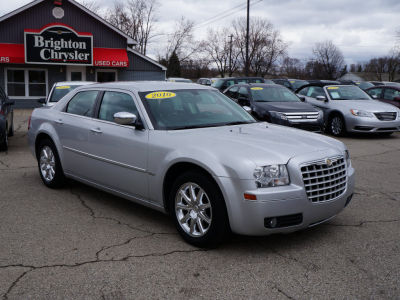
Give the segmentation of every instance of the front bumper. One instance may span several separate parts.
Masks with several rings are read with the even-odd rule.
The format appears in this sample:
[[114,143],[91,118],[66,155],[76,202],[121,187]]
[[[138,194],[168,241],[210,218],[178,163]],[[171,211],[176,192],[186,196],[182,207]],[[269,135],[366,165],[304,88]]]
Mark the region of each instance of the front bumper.
[[348,132],[367,132],[365,133],[393,132],[400,131],[400,120],[386,121],[381,121],[375,118],[368,118],[362,117],[348,116],[345,121],[346,123],[346,128]]
[[[332,200],[314,203],[310,201],[307,197],[299,167],[302,162],[306,162],[311,160],[304,157],[305,158],[293,159],[288,164],[291,183],[289,186],[266,188],[255,188],[254,180],[233,180],[230,178],[218,178],[222,187],[223,193],[226,200],[230,224],[232,231],[239,234],[250,235],[267,235],[277,233],[288,233],[314,226],[330,219],[339,213],[347,204],[353,194],[355,182],[354,173],[354,169],[350,166],[347,170],[347,179],[346,188],[343,194]],[[268,228],[264,221],[269,218],[290,216],[301,214],[301,222],[296,225],[277,228]],[[244,193],[249,193],[257,196],[257,200],[244,200]],[[330,155],[323,157],[330,157]]]
[[323,118],[320,118],[316,120],[305,120],[291,121],[282,119],[279,117],[271,116],[271,123],[301,129],[316,132],[322,132],[324,127],[324,123]]

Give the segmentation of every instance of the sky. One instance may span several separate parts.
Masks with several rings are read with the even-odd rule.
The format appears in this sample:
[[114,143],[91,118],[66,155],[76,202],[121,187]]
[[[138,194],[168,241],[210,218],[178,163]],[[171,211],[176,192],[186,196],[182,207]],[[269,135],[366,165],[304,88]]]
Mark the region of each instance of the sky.
[[[330,39],[341,49],[348,64],[368,61],[372,57],[387,55],[396,43],[396,32],[400,30],[399,18],[400,6],[400,0],[251,0],[250,17],[256,16],[268,19],[281,34],[283,38],[289,45],[288,51],[289,56],[305,60],[312,57],[312,49],[315,43]],[[208,28],[228,27],[234,19],[246,16],[245,0],[159,0],[159,5],[157,13],[158,27],[163,33],[170,33],[173,29],[175,24],[182,16],[195,22],[195,39],[205,39]],[[6,1],[7,5],[2,1],[0,8],[0,16],[30,2],[29,0],[20,0]],[[209,19],[235,7],[223,18],[219,18],[214,22],[204,23]],[[100,6],[104,8],[113,6],[114,0],[97,0]],[[151,51],[150,56],[156,56],[155,45],[150,45]]]

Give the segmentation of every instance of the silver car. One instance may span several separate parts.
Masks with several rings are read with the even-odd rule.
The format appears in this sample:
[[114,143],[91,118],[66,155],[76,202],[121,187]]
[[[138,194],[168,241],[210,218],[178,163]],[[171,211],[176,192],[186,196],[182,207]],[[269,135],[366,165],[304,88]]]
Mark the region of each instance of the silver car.
[[400,110],[392,105],[383,103],[373,99],[365,92],[358,87],[353,85],[335,85],[311,84],[301,88],[297,92],[299,96],[305,96],[307,102],[323,110],[326,124],[326,129],[332,134],[339,137],[347,132],[374,133],[380,133],[388,135],[400,130]]
[[58,82],[53,85],[47,98],[43,99],[39,102],[47,106],[52,106],[56,103],[63,97],[71,91],[81,86],[95,83],[96,82],[86,81],[65,81],[61,82]]
[[263,235],[292,232],[322,223],[337,215],[351,200],[354,188],[354,172],[347,149],[343,143],[334,139],[316,134],[263,122],[258,122],[241,107],[213,88],[196,84],[156,82],[127,82],[121,83],[96,84],[77,88],[53,106],[36,109],[32,113],[28,137],[31,150],[38,161],[39,173],[45,185],[52,188],[62,186],[65,176],[164,212],[171,214],[178,231],[187,242],[199,246],[216,245],[231,232],[248,235]]

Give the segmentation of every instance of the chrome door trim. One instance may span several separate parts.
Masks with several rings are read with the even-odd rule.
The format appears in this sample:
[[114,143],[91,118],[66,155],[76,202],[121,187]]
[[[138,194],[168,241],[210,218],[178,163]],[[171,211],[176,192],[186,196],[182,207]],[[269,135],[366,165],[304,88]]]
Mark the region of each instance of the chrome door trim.
[[72,152],[88,157],[94,159],[112,164],[129,169],[131,169],[139,172],[146,173],[151,175],[155,175],[151,173],[150,173],[145,169],[140,168],[126,164],[122,163],[112,160],[102,157],[91,154],[75,149],[65,146],[63,146],[63,148]]

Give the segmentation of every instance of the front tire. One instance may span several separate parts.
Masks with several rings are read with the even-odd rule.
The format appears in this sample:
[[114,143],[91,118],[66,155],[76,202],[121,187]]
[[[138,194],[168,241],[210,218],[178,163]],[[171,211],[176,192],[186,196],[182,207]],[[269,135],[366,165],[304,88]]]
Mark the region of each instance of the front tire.
[[7,151],[8,149],[8,132],[7,128],[6,128],[3,134],[1,139],[0,140],[0,151]]
[[10,137],[14,136],[14,124],[13,126],[14,118],[14,112],[12,112],[11,123],[10,127],[9,125],[8,136]]
[[339,137],[340,136],[344,136],[346,132],[345,123],[343,117],[339,115],[335,115],[331,117],[328,125],[329,131],[332,135]]
[[65,182],[65,177],[61,165],[57,150],[54,144],[51,140],[45,139],[40,142],[38,148],[37,156],[38,163],[39,173],[42,180],[45,185],[50,188],[59,188],[63,186]]
[[190,171],[179,176],[174,182],[169,196],[170,212],[178,231],[184,240],[190,244],[199,247],[214,247],[223,242],[228,236],[230,231],[229,223],[224,200],[221,192],[218,186],[206,174]]

